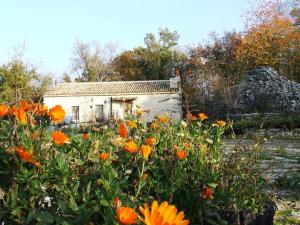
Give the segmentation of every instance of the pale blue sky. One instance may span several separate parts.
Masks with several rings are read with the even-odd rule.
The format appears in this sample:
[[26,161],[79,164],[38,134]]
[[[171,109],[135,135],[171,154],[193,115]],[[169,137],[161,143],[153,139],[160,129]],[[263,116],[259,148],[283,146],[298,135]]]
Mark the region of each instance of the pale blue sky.
[[130,49],[143,44],[143,39],[148,32],[157,33],[159,27],[167,27],[171,30],[177,30],[180,35],[180,46],[194,45],[208,38],[208,34],[212,31],[219,33],[231,29],[241,30],[243,26],[241,15],[249,7],[246,0],[126,0],[47,0],[0,0],[0,22],[1,26],[0,41],[0,64],[6,61],[14,54],[12,49],[25,43],[26,47],[25,59],[37,65],[44,72],[50,72],[58,77],[64,72],[69,72],[69,60],[72,54],[72,50],[75,40],[90,41],[96,40],[103,44],[112,41],[118,43],[118,50]]

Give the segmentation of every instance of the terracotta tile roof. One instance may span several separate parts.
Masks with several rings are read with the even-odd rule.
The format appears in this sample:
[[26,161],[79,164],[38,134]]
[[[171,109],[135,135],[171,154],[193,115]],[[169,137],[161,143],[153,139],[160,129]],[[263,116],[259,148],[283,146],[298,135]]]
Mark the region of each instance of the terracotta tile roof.
[[178,92],[178,88],[170,88],[170,80],[155,80],[151,81],[127,81],[105,82],[94,82],[72,83],[62,83],[58,84],[53,87],[49,88],[43,96],[71,96],[104,95],[110,95],[131,94],[135,94],[158,93],[171,93]]

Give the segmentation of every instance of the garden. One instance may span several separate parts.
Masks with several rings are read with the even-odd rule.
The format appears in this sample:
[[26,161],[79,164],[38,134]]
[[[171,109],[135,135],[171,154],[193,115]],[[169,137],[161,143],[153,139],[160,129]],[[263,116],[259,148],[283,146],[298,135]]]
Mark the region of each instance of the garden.
[[[0,223],[5,224],[135,224],[158,225],[217,224],[272,224],[275,210],[268,179],[258,165],[261,150],[260,145],[261,140],[257,139],[251,147],[236,146],[229,151],[223,151],[221,138],[225,130],[230,129],[231,124],[222,120],[212,121],[203,113],[196,115],[188,114],[187,118],[180,122],[175,122],[165,115],[157,115],[156,119],[147,127],[142,118],[144,112],[141,108],[135,116],[130,116],[124,120],[113,120],[108,127],[87,127],[82,130],[66,129],[61,125],[65,115],[64,109],[58,105],[49,110],[45,105],[21,101],[15,106],[0,105],[0,178]],[[49,129],[51,124],[55,125],[55,129]]]

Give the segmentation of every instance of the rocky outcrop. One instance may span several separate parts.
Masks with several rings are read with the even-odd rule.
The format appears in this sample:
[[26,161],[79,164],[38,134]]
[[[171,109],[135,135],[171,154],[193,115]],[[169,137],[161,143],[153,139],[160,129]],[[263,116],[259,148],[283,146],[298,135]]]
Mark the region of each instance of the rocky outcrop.
[[300,83],[289,80],[283,76],[279,74],[276,70],[269,67],[259,67],[248,72],[242,80],[239,86],[240,86],[238,101],[239,108],[241,112],[300,112]]

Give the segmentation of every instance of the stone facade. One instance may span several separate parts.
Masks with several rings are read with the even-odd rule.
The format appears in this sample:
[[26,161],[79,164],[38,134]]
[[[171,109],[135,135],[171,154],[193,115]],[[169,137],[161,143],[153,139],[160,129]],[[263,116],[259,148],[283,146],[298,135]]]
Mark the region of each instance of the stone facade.
[[261,112],[300,112],[300,83],[295,82],[288,79],[281,75],[275,70],[269,67],[259,67],[248,72],[243,78],[239,86],[239,94],[238,101],[239,111],[244,112],[252,112],[256,111]]

